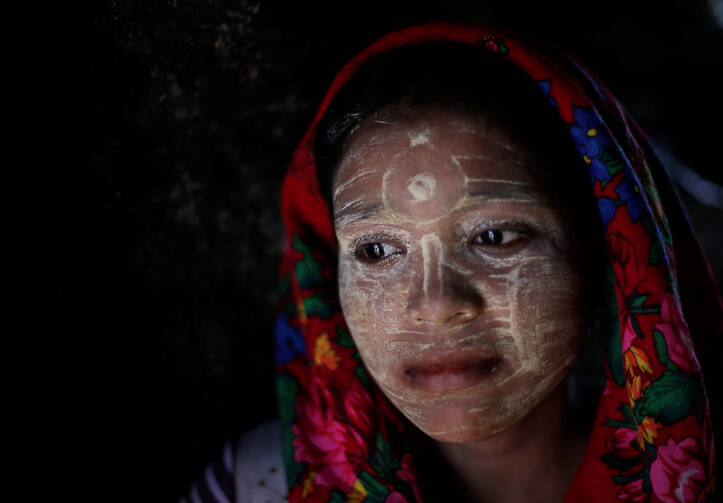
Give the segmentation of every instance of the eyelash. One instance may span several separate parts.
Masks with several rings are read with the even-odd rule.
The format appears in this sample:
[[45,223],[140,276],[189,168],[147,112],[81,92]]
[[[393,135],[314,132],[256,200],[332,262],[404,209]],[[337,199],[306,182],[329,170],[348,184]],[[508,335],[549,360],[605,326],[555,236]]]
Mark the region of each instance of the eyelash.
[[[521,240],[531,238],[533,234],[532,230],[526,225],[508,222],[504,222],[498,227],[488,227],[475,235],[470,244],[490,249],[495,248],[506,248],[514,246]],[[390,236],[368,236],[358,240],[354,247],[353,256],[358,260],[371,265],[380,264],[396,256],[406,253],[403,249],[388,242]],[[378,258],[374,258],[369,254],[378,252],[370,252],[375,248],[381,248],[384,252],[384,248],[388,247],[394,250],[386,253],[383,257]],[[505,233],[515,236],[509,241],[504,243]],[[489,240],[493,240],[501,239],[501,242],[496,243],[492,242],[485,242],[485,237]]]
[[[520,229],[514,229],[498,227],[495,227],[486,229],[479,233],[472,239],[471,243],[475,245],[489,247],[505,247],[512,246],[521,239],[530,237],[531,232]],[[503,241],[510,235],[512,235],[512,239],[506,242]],[[489,242],[499,240],[501,242]]]
[[[384,239],[389,240],[389,236],[370,236],[362,241],[357,243],[353,252],[353,255],[360,261],[370,264],[378,264],[391,258],[396,255],[404,253],[404,250],[385,241],[381,241]],[[388,247],[394,248],[395,251],[377,259],[370,257],[368,251],[373,246]]]

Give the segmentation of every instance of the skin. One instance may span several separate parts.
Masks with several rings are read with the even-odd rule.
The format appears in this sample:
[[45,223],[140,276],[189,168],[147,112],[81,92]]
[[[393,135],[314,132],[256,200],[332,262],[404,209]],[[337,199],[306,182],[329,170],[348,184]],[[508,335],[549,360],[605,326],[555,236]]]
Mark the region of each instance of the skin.
[[[581,453],[581,447],[562,432],[564,401],[561,385],[579,353],[585,328],[585,287],[569,212],[543,182],[543,161],[523,141],[492,117],[443,106],[410,107],[395,105],[362,122],[348,139],[333,185],[334,224],[339,245],[339,293],[345,318],[367,369],[393,404],[420,429],[439,443],[439,452],[464,480],[465,489],[475,501],[531,501],[529,489],[546,501],[561,500]],[[495,487],[486,487],[481,472],[495,478]]]

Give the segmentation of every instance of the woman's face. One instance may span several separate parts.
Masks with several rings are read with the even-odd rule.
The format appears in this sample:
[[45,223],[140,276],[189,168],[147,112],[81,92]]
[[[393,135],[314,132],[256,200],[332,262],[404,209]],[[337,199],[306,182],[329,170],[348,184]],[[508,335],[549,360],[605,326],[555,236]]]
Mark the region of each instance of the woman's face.
[[339,245],[339,288],[342,310],[364,363],[385,394],[403,414],[427,434],[440,441],[468,442],[490,437],[517,422],[542,402],[567,374],[579,352],[585,328],[584,282],[569,213],[543,182],[541,159],[497,122],[475,113],[433,106],[414,108],[395,106],[382,120],[368,117],[349,139],[333,186],[334,223]]

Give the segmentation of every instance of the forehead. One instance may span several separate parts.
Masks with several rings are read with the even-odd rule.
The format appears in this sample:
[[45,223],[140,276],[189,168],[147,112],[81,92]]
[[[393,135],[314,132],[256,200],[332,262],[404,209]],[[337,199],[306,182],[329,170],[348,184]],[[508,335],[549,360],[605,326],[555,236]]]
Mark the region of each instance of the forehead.
[[544,196],[546,192],[542,184],[541,159],[518,135],[500,121],[485,114],[468,112],[457,109],[429,106],[420,108],[400,107],[365,119],[347,141],[338,171],[334,180],[333,202],[335,218],[371,210],[381,211],[427,219],[449,212],[465,201],[483,198],[487,201],[531,198]]

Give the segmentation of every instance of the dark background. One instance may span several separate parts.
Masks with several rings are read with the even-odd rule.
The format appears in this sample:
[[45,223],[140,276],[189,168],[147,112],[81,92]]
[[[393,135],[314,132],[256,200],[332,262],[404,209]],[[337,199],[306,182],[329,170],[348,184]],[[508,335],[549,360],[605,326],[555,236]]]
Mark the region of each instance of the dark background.
[[[98,239],[103,267],[99,279],[103,337],[108,351],[97,357],[112,376],[102,394],[114,420],[101,438],[106,456],[122,460],[120,487],[142,491],[143,499],[176,500],[210,460],[217,457],[224,442],[251,426],[275,417],[271,341],[277,264],[282,244],[278,193],[287,162],[337,69],[356,52],[393,28],[439,19],[492,22],[523,28],[546,37],[589,64],[633,114],[647,132],[705,178],[722,185],[720,124],[721,80],[714,72],[723,68],[723,34],[705,0],[578,2],[389,1],[292,3],[219,0],[124,1],[96,2],[89,25],[90,164],[97,177]],[[680,191],[720,282],[723,277],[723,211]]]

